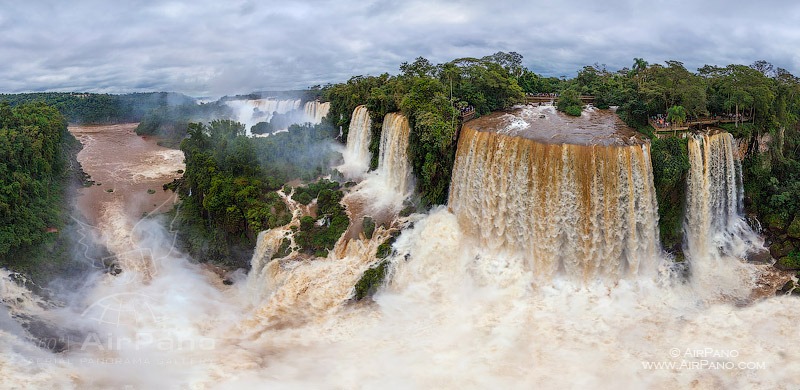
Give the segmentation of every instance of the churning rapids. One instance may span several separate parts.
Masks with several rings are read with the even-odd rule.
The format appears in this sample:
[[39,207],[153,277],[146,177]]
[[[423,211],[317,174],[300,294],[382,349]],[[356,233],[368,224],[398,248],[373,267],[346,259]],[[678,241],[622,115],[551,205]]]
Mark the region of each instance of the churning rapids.
[[[2,273],[0,289],[7,313],[0,313],[0,387],[39,388],[437,388],[457,389],[472,388],[795,388],[800,385],[799,300],[786,296],[761,299],[751,294],[766,267],[744,263],[739,257],[761,243],[741,218],[739,176],[733,138],[726,134],[692,138],[686,230],[689,273],[675,272],[658,244],[657,216],[648,143],[620,128],[612,114],[589,110],[572,126],[550,107],[527,107],[503,117],[486,117],[465,124],[460,138],[449,205],[406,217],[397,217],[393,202],[374,199],[375,204],[388,204],[392,221],[377,229],[372,241],[355,234],[344,235],[327,259],[270,258],[290,226],[261,233],[250,272],[228,285],[174,249],[168,221],[126,219],[124,213],[107,212],[103,239],[125,269],[121,275],[91,274],[82,290],[65,297],[59,305],[43,301]],[[354,132],[370,130],[366,108],[358,108],[347,140],[346,172],[365,178],[344,200],[362,202],[367,196],[398,196],[368,189],[379,186],[405,192],[410,185],[408,160],[396,156],[397,145],[407,145],[408,121],[393,113],[384,120],[382,149],[379,170],[364,174],[369,135]],[[365,269],[375,264],[375,249],[390,229],[404,229],[394,245],[387,284],[367,303],[350,303],[353,286]],[[50,324],[69,345],[58,354],[42,348],[17,322],[24,320]],[[294,225],[303,208],[281,193],[295,212]],[[375,211],[348,205],[352,217]],[[544,128],[558,125],[558,135]]]

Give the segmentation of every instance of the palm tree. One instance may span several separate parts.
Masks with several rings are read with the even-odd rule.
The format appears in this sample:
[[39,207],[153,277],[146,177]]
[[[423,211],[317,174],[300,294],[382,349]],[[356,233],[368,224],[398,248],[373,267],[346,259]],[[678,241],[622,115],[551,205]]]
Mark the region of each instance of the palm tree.
[[667,120],[673,124],[677,127],[679,127],[685,123],[687,114],[683,106],[671,106],[667,111]]
[[632,70],[635,76],[637,83],[637,87],[641,88],[641,84],[643,80],[642,74],[647,68],[649,63],[642,58],[634,58],[634,62]]
[[641,58],[634,58],[634,61],[633,70],[637,72],[637,73],[642,71],[647,68],[648,64],[648,62]]

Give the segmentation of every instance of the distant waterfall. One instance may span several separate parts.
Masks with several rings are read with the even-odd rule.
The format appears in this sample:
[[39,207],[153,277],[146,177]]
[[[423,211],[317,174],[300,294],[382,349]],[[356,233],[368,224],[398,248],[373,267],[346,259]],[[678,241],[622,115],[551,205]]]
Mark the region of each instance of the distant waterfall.
[[337,168],[341,172],[349,179],[357,179],[367,172],[371,158],[369,147],[371,140],[371,127],[372,123],[366,106],[360,105],[355,108],[352,115],[348,132],[346,147],[343,153],[344,164]]
[[499,251],[519,254],[529,262],[538,280],[549,281],[560,272],[572,278],[587,281],[599,278],[617,279],[625,276],[651,272],[655,269],[660,254],[657,207],[651,167],[649,142],[630,145],[581,145],[544,143],[529,139],[504,135],[491,131],[478,131],[467,122],[461,132],[450,191],[449,205],[464,230],[480,240],[479,245]]
[[304,103],[304,115],[305,121],[313,124],[317,124],[321,123],[323,118],[327,115],[330,109],[330,102],[320,102],[315,100]]
[[408,120],[404,115],[396,113],[389,113],[384,117],[380,143],[380,153],[378,167],[377,171],[386,181],[387,188],[399,194],[406,194],[409,190],[411,179],[411,169],[407,154],[407,150],[409,143],[410,126]]
[[277,99],[266,99],[259,99],[248,101],[257,109],[270,115],[275,112],[283,114],[300,108],[301,100],[299,99],[284,99],[278,100]]
[[241,123],[245,124],[246,131],[249,136],[250,128],[254,125],[260,122],[269,122],[275,113],[284,114],[300,109],[302,101],[299,99],[285,99],[265,98],[263,99],[239,100],[232,100],[226,101],[226,105],[233,109],[235,117],[234,119]]

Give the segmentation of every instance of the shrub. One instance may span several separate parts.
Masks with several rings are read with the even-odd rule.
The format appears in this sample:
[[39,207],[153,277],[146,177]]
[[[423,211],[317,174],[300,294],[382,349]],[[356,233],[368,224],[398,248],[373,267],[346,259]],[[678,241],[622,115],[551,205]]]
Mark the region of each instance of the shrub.
[[388,261],[384,260],[378,263],[374,266],[366,270],[359,281],[355,284],[355,291],[354,298],[357,302],[367,297],[372,296],[383,283],[386,276],[386,270],[388,266]]
[[373,235],[374,231],[376,227],[374,220],[370,217],[364,217],[362,224],[364,234],[367,239],[371,239]]
[[581,116],[582,110],[580,106],[567,106],[563,111],[567,114],[573,116]]

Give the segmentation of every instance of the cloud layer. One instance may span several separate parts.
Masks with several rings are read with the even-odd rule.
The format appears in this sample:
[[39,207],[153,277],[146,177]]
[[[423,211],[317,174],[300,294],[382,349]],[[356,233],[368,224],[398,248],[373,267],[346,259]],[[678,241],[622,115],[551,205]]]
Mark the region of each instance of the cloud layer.
[[633,57],[642,57],[653,63],[671,59],[682,60],[691,71],[705,64],[751,63],[762,58],[797,75],[800,71],[800,27],[800,5],[779,1],[574,1],[442,1],[408,0],[402,2],[383,0],[347,1],[197,1],[185,2],[131,1],[122,2],[88,1],[8,2],[0,11],[0,92],[51,91],[125,92],[163,90],[213,96],[254,91],[303,88],[316,84],[341,81],[358,74],[396,73],[400,63],[422,55],[436,63],[463,56],[483,56],[499,51],[517,51],[525,57],[525,65],[540,74],[571,77],[581,66],[597,63],[616,69],[631,65]]

